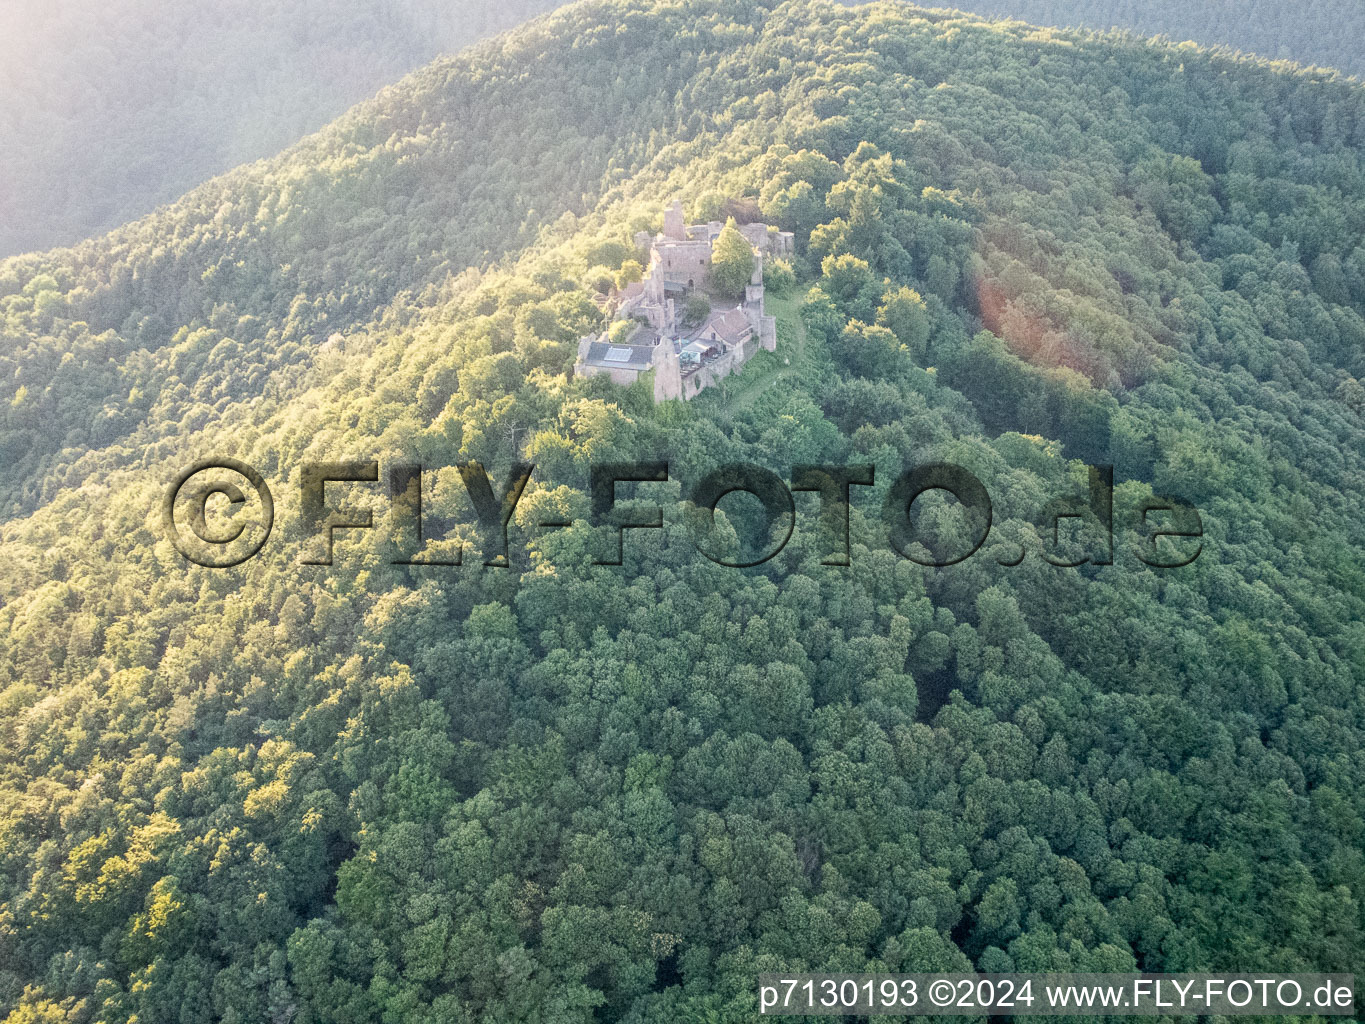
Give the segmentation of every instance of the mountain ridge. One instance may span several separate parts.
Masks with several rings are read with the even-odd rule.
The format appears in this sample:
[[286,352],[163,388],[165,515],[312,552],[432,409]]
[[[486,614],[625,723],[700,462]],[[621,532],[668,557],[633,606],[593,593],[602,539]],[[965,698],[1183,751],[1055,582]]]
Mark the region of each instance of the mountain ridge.
[[[0,1009],[46,1019],[408,1019],[747,1020],[760,970],[1348,970],[1362,948],[1365,576],[1360,563],[1365,429],[1349,383],[1365,376],[1364,101],[1358,84],[1187,53],[874,5],[602,2],[580,5],[416,76],[433,91],[384,95],[273,165],[249,168],[98,244],[0,263],[5,559],[0,575]],[[577,338],[604,325],[594,282],[625,271],[635,238],[675,196],[702,222],[737,198],[799,237],[774,355],[686,404],[569,375]],[[663,456],[683,483],[717,464],[874,463],[878,480],[854,499],[851,567],[831,568],[808,515],[785,551],[756,570],[726,570],[699,557],[679,516],[677,484],[646,495],[666,509],[663,531],[628,531],[624,567],[597,566],[586,475],[591,464]],[[280,517],[262,553],[233,570],[189,566],[166,535],[159,510],[175,473],[209,455],[239,457],[271,482]],[[421,463],[433,551],[466,545],[465,564],[442,573],[400,566],[382,484],[342,489],[341,507],[373,509],[376,529],[339,532],[333,567],[300,564],[317,546],[297,514],[307,462]],[[879,509],[900,466],[935,460],[967,467],[996,503],[991,545],[959,567],[916,567],[886,543]],[[1049,566],[1048,502],[1085,495],[1085,461],[1116,466],[1115,565]],[[486,569],[457,461],[538,467],[511,525],[514,570]],[[1132,510],[1159,493],[1183,496],[1201,511],[1203,552],[1189,567],[1159,572],[1133,560]],[[928,545],[960,544],[969,524],[938,504],[922,515]],[[719,516],[739,537],[758,534],[760,518],[740,503]]]

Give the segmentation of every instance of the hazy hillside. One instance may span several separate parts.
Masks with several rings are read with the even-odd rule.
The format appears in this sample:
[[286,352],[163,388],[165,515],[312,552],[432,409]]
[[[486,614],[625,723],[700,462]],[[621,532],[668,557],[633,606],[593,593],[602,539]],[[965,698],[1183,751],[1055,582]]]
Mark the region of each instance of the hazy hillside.
[[143,215],[214,175],[247,161],[271,156],[417,66],[555,6],[554,0],[514,0],[493,4],[478,0],[305,0],[286,4],[246,0],[197,5],[158,0],[121,0],[93,5],[72,0],[37,4],[9,4],[0,10],[0,219],[0,256],[74,242]]
[[1102,31],[1118,28],[1146,36],[1165,36],[1176,42],[1190,40],[1205,46],[1220,46],[1271,59],[1289,59],[1305,65],[1338,68],[1348,75],[1365,76],[1365,5],[1357,0],[1298,0],[1290,4],[1279,0],[969,0],[951,5],[975,13],[1014,18],[1038,25],[1076,27]]
[[[0,263],[0,652],[0,1018],[15,1021],[740,1021],[756,1016],[755,977],[762,970],[1349,970],[1363,961],[1365,873],[1365,386],[1365,88],[1350,82],[1175,49],[880,6],[605,0],[576,6],[421,71],[275,159],[236,170],[98,241]],[[701,219],[745,198],[797,237],[798,257],[771,275],[780,348],[686,406],[568,375],[578,337],[604,323],[592,294],[675,195]],[[758,569],[726,569],[700,556],[684,528],[677,483],[640,486],[635,498],[664,508],[665,529],[628,531],[622,567],[596,565],[609,541],[587,523],[589,465],[665,457],[674,482],[729,462],[875,464],[876,486],[854,488],[851,567],[828,566],[812,495],[801,496],[793,541]],[[160,504],[175,475],[210,454],[254,465],[275,492],[276,529],[258,556],[228,571],[190,566],[169,543]],[[894,553],[879,511],[900,468],[938,460],[971,469],[995,503],[990,541],[955,567],[928,569]],[[375,529],[339,531],[331,568],[300,518],[305,463],[424,463],[425,555],[465,564],[419,568],[382,484],[328,485],[330,506],[373,510]],[[537,466],[510,525],[511,569],[491,567],[455,462],[480,460],[498,487],[520,459]],[[1185,568],[1153,569],[1138,560],[1140,507],[1153,493],[1183,496],[1203,517],[1202,553]],[[1084,461],[1115,465],[1113,565],[1091,532],[1055,544],[1047,517],[1087,485]],[[959,551],[975,525],[946,503],[920,499],[927,547]],[[753,507],[729,498],[719,522],[732,551],[757,533]]]
[[[417,66],[560,5],[556,0],[448,0],[356,0],[278,4],[239,0],[199,7],[160,0],[122,0],[94,6],[57,0],[0,10],[0,182],[0,256],[74,242],[139,217],[211,177],[243,162],[271,156]],[[961,9],[1045,25],[1127,29],[1141,36],[1160,35],[1342,69],[1349,74],[1365,73],[1365,6],[1357,0],[1309,0],[1291,5],[1275,0],[967,0]]]

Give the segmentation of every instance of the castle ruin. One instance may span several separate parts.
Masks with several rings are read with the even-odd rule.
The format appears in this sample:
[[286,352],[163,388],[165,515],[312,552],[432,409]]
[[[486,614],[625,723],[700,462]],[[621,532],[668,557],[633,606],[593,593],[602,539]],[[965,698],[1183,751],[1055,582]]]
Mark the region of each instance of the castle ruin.
[[609,375],[618,384],[629,385],[652,371],[655,402],[690,398],[742,367],[761,348],[774,352],[776,345],[776,321],[764,309],[763,263],[765,256],[790,254],[794,248],[794,235],[757,222],[737,226],[754,251],[754,268],[742,302],[731,307],[713,306],[699,324],[685,324],[685,306],[690,295],[709,295],[709,276],[713,247],[724,226],[720,221],[686,226],[681,202],[676,200],[664,211],[664,230],[652,238],[644,231],[635,236],[636,247],[649,250],[649,265],[641,281],[626,286],[616,296],[615,320],[637,320],[637,326],[612,341],[612,330],[581,339],[574,371],[579,376]]

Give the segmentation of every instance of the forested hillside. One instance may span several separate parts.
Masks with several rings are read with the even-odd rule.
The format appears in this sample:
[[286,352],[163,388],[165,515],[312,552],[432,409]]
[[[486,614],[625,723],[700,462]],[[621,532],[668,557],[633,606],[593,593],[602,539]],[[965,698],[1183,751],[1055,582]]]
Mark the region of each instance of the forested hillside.
[[124,0],[95,4],[69,0],[0,6],[0,256],[75,242],[144,215],[211,177],[244,162],[272,155],[440,53],[453,51],[555,6],[554,0],[337,0],[279,3],[268,0],[216,0],[211,4],[186,4],[163,0]]
[[[734,1021],[754,1019],[759,971],[1352,970],[1365,954],[1365,518],[1365,89],[1352,82],[1177,48],[998,24],[884,3],[595,0],[435,63],[273,160],[238,169],[98,241],[0,263],[0,539],[0,1020],[19,1021]],[[797,235],[797,257],[769,275],[779,348],[687,405],[569,374],[578,337],[605,325],[592,293],[637,254],[630,242],[676,196],[693,219],[744,206]],[[875,464],[875,486],[854,488],[851,566],[827,566],[815,495],[798,495],[798,529],[781,554],[751,570],[713,565],[688,539],[677,483],[738,460],[788,476],[793,463]],[[189,565],[167,539],[161,501],[176,474],[207,455],[240,458],[270,481],[278,519],[261,553],[232,570]],[[995,503],[990,541],[950,568],[925,568],[892,550],[879,510],[901,467],[937,461],[969,468]],[[328,485],[330,505],[374,511],[374,529],[339,531],[330,568],[300,518],[305,463],[424,463],[425,557],[464,565],[414,567],[381,484]],[[666,457],[672,483],[638,485],[636,500],[663,508],[664,529],[627,531],[621,567],[598,565],[611,541],[589,524],[589,465]],[[1064,569],[1047,517],[1086,488],[1086,463],[1115,465],[1113,562],[1083,533],[1090,564]],[[491,567],[456,462],[481,461],[498,489],[517,461],[536,465],[510,525],[510,568]],[[1189,566],[1158,570],[1139,561],[1138,509],[1156,493],[1198,506],[1203,548]],[[915,504],[928,546],[959,550],[970,525],[947,502]],[[755,534],[754,509],[732,496],[718,518],[736,547]]]
[[[146,214],[209,178],[244,162],[271,156],[416,67],[559,5],[558,0],[357,0],[276,4],[255,0],[232,0],[203,7],[158,0],[126,0],[96,5],[56,0],[0,10],[0,224],[0,256],[76,242]],[[1360,74],[1365,71],[1365,6],[1357,0],[1196,0],[1144,0],[1140,3],[1088,0],[963,0],[962,9],[1044,25],[1129,30],[1141,36],[1166,35]]]
[[1337,68],[1349,75],[1365,76],[1365,5],[1356,0],[1297,0],[1291,4],[1275,0],[966,0],[950,5],[984,15],[1009,17],[1042,26],[1077,27],[1104,32],[1117,27],[1143,36],[1165,36],[1176,42],[1193,41],[1204,46],[1221,46],[1273,60],[1289,59],[1304,65]]

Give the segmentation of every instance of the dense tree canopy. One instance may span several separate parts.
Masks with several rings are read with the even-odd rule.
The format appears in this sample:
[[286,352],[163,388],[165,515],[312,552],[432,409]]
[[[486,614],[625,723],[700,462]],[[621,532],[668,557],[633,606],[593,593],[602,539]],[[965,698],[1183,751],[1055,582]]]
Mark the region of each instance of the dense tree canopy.
[[729,218],[714,243],[710,271],[710,283],[715,290],[727,297],[742,297],[754,273],[754,256],[752,248],[739,231],[733,218]]
[[[0,256],[74,242],[138,217],[238,163],[272,155],[412,69],[561,4],[556,0],[292,0],[218,0],[209,8],[157,0],[127,0],[95,5],[69,0],[12,6],[0,34]],[[1103,0],[967,0],[951,6],[986,15],[1017,18],[1034,24],[1127,30],[1144,37],[1158,35],[1361,74],[1365,69],[1365,8],[1356,0],[1145,0],[1140,4]],[[790,201],[803,202],[802,181]]]
[[46,0],[34,4],[13,3],[0,16],[0,235],[0,256],[75,242],[145,214],[196,185],[243,162],[271,156],[414,68],[557,5],[555,0],[295,0],[217,0],[209,6],[163,0],[123,0],[95,5],[77,0]]
[[1164,36],[1176,42],[1188,40],[1207,46],[1219,46],[1273,60],[1292,60],[1301,64],[1335,68],[1358,77],[1365,73],[1365,7],[1354,0],[1297,0],[1293,4],[1272,0],[1072,0],[966,0],[951,5],[977,14],[1010,17],[1038,25],[1061,27],[1072,26],[1101,31],[1121,29],[1143,36]]
[[[874,4],[602,1],[574,7],[425,69],[274,160],[234,171],[100,240],[0,263],[0,537],[0,1013],[16,1021],[743,1020],[756,1014],[755,977],[764,970],[1352,970],[1365,950],[1365,565],[1365,425],[1358,381],[1365,379],[1365,89],[1339,77],[1176,48]],[[789,297],[773,296],[780,346],[686,405],[569,373],[579,336],[605,327],[594,278],[621,274],[673,195],[707,213],[746,203],[798,237]],[[782,553],[755,569],[724,569],[696,553],[677,484],[739,460],[787,475],[794,464],[874,465],[875,483],[854,488],[849,566],[828,565],[817,495],[798,494],[798,528]],[[232,570],[190,566],[166,538],[159,503],[178,471],[209,454],[254,465],[275,489],[278,525],[260,554]],[[923,567],[893,551],[879,513],[901,468],[937,460],[969,468],[990,491],[995,523],[982,552],[950,568]],[[374,512],[374,529],[338,531],[329,568],[299,518],[304,464],[375,459],[382,469],[422,462],[425,556],[461,567],[411,566],[381,483],[328,486],[329,506]],[[662,529],[627,531],[622,566],[598,565],[609,539],[590,526],[589,465],[666,457],[672,483],[620,485],[620,498],[663,507]],[[1199,559],[1175,570],[1144,565],[1137,512],[1159,494],[1194,502],[1204,524]],[[537,466],[508,526],[511,568],[490,567],[459,461],[486,465],[496,493],[521,461]],[[1115,465],[1113,565],[1084,518],[1052,536],[1058,501],[1085,504],[1089,462]],[[950,503],[925,496],[917,518],[925,549],[960,548],[974,524]],[[738,497],[721,506],[718,544],[749,544],[762,518]]]

